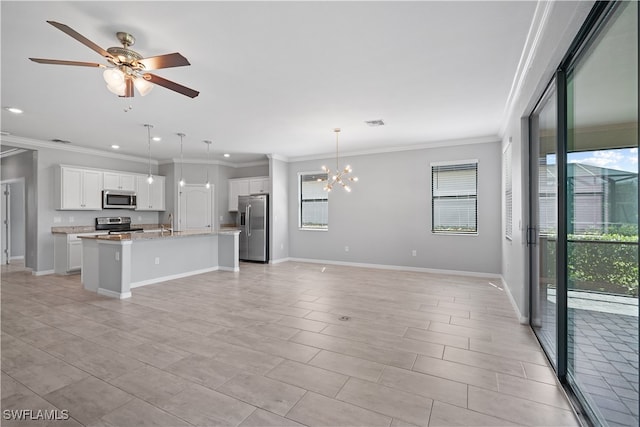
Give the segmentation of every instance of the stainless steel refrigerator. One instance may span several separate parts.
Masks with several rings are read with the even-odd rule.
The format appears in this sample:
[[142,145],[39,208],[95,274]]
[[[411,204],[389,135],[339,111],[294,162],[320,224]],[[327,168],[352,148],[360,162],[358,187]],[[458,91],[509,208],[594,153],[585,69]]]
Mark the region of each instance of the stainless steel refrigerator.
[[238,208],[237,225],[241,232],[239,238],[239,259],[247,261],[268,262],[269,258],[268,247],[268,195],[263,194],[259,195],[238,196]]

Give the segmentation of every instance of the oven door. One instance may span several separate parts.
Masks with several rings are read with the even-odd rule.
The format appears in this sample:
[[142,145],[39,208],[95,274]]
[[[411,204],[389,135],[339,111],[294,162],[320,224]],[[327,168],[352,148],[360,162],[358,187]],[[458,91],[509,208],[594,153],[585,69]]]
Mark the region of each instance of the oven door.
[[135,192],[114,191],[106,190],[103,193],[103,209],[136,209],[136,196]]

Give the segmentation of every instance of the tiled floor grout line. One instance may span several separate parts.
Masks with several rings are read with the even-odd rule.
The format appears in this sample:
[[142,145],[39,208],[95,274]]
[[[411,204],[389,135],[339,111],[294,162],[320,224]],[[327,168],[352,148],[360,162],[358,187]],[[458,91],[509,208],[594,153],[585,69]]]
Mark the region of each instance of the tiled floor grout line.
[[[460,317],[461,320],[466,319],[468,323],[456,324],[454,323],[457,316],[448,314],[448,322],[444,323],[444,318],[438,318],[439,320],[428,320],[419,327],[412,324],[418,313],[404,318],[401,317],[393,317],[393,314],[398,308],[396,305],[411,299],[411,293],[403,290],[416,290],[426,285],[415,282],[407,282],[400,294],[392,294],[394,297],[389,299],[380,298],[385,290],[383,282],[384,278],[377,279],[371,301],[376,301],[376,308],[366,310],[367,304],[358,299],[366,289],[366,284],[358,283],[354,291],[338,290],[335,286],[329,286],[328,292],[321,291],[322,287],[306,286],[306,290],[300,291],[308,295],[302,300],[289,298],[289,302],[284,301],[288,289],[295,289],[289,284],[294,282],[287,282],[287,285],[280,287],[269,284],[275,279],[277,281],[277,268],[269,268],[268,271],[275,274],[265,274],[259,278],[260,274],[251,274],[251,277],[238,287],[234,280],[228,279],[230,276],[216,284],[207,279],[196,282],[194,287],[182,280],[173,288],[163,288],[172,291],[170,294],[160,294],[166,298],[152,298],[157,292],[162,292],[162,286],[141,288],[144,291],[144,297],[141,295],[140,304],[133,303],[133,300],[128,304],[113,304],[100,301],[83,300],[84,297],[73,300],[69,298],[68,304],[91,305],[100,310],[109,310],[112,313],[115,326],[120,315],[125,319],[130,316],[134,322],[138,321],[146,323],[139,328],[141,333],[129,332],[120,327],[109,327],[111,329],[91,336],[90,333],[77,334],[74,332],[83,332],[75,329],[72,333],[46,323],[43,324],[48,328],[53,328],[76,337],[78,340],[90,342],[100,347],[103,346],[118,354],[128,357],[134,353],[129,351],[128,342],[125,347],[115,346],[115,347],[106,346],[111,340],[117,339],[119,333],[124,338],[130,338],[134,340],[131,348],[136,348],[134,336],[139,337],[143,345],[146,340],[166,346],[169,352],[172,348],[188,354],[177,360],[184,360],[186,357],[199,356],[201,354],[193,351],[202,348],[204,355],[207,346],[188,347],[187,351],[176,345],[180,340],[174,337],[162,342],[157,341],[157,338],[152,338],[155,334],[148,335],[142,332],[147,327],[159,330],[172,324],[173,319],[162,323],[156,320],[161,319],[163,315],[176,318],[178,322],[183,321],[185,327],[176,329],[176,337],[179,331],[187,334],[189,322],[193,320],[207,322],[220,327],[221,329],[202,336],[200,340],[208,341],[217,334],[224,333],[224,330],[241,332],[237,339],[230,335],[229,340],[224,340],[226,345],[250,350],[269,357],[276,357],[282,360],[259,374],[260,377],[269,378],[268,375],[283,364],[289,362],[342,375],[346,378],[332,397],[336,398],[351,381],[372,381],[348,374],[332,369],[330,364],[320,363],[316,366],[310,363],[318,358],[323,352],[333,353],[340,357],[351,358],[347,360],[359,360],[380,364],[380,358],[376,353],[367,358],[367,351],[399,351],[393,343],[395,339],[401,340],[411,346],[425,343],[442,346],[439,359],[430,353],[422,354],[416,351],[401,350],[401,352],[411,354],[410,368],[383,364],[379,371],[369,371],[372,373],[376,372],[372,382],[385,388],[395,388],[381,384],[386,371],[390,369],[399,369],[421,377],[430,377],[465,385],[465,406],[469,411],[469,391],[472,386],[461,380],[454,380],[443,371],[442,376],[415,370],[418,361],[424,358],[445,361],[453,365],[442,365],[455,367],[456,364],[470,368],[468,372],[472,375],[475,370],[492,372],[498,385],[498,375],[502,375],[546,385],[546,382],[528,378],[522,360],[519,360],[517,352],[506,356],[495,356],[496,351],[492,349],[500,346],[509,346],[508,342],[494,343],[496,332],[491,332],[487,340],[481,338],[472,351],[473,338],[467,334],[474,334],[474,330],[483,331],[472,326],[463,326],[463,325],[473,325],[488,321],[482,319],[495,319],[492,328],[498,329],[504,325],[512,332],[507,332],[507,338],[513,338],[515,345],[518,341],[528,342],[526,337],[518,336],[520,329],[514,328],[513,320],[501,315],[500,304],[480,305],[476,310],[467,311],[466,317]],[[466,349],[459,349],[468,352],[471,363],[445,359],[447,346],[455,349],[456,346],[441,344],[432,341],[438,341],[438,338],[430,341],[414,338],[421,335],[406,336],[411,327],[419,330],[432,331],[432,325],[438,324],[455,326],[449,331],[459,332],[462,335],[450,334],[441,330],[438,326],[434,332],[443,336],[460,337],[466,341]],[[445,310],[457,312],[459,317],[463,313],[457,310],[464,306],[470,306],[470,293],[475,285],[472,281],[461,280],[458,288],[451,288],[450,296],[438,299],[438,303]],[[242,334],[245,330],[248,338],[251,336],[261,337],[265,339],[265,343],[274,343],[275,345],[280,341],[295,343],[300,346],[316,350],[310,357],[302,350],[302,353],[296,350],[299,347],[291,347],[297,353],[291,353],[294,359],[290,359],[285,351],[284,355],[273,354],[274,352],[280,354],[281,351],[269,351],[269,347],[259,347],[259,351],[243,338],[245,335]],[[501,357],[505,357],[505,359],[520,362],[523,377],[511,375],[508,372],[500,372],[473,365],[473,354],[481,355],[487,359],[496,358],[498,365]],[[211,298],[216,300],[229,290],[237,289],[231,301],[238,301],[233,303],[231,310],[224,310],[215,304],[210,308],[198,303],[194,311],[181,318],[182,307],[190,307],[191,301],[199,298]],[[328,311],[321,311],[304,308],[302,311],[289,310],[284,307],[300,308],[297,303],[308,302],[318,304],[316,301],[329,302],[334,298],[348,297],[348,304],[355,304],[352,311],[348,307],[332,309],[329,304],[324,309]],[[289,322],[288,319],[303,319],[318,323],[319,329],[310,324],[309,327],[319,330],[309,331],[293,326],[281,325],[289,329],[293,335],[286,337],[287,329],[278,330],[277,328],[260,330],[259,326],[279,325],[278,321]],[[313,313],[325,313],[327,316],[338,316],[341,311],[350,314],[353,311],[353,319],[359,320],[360,324],[341,325],[340,323],[321,322],[313,318]],[[189,384],[197,384],[253,406],[253,411],[244,417],[245,420],[258,409],[245,400],[233,396],[220,390],[240,373],[247,372],[246,368],[238,368],[238,372],[215,387],[205,385],[188,379],[188,377],[179,376]],[[386,319],[388,324],[398,325],[401,335],[384,332],[385,340],[376,341],[367,337],[375,330],[375,325]],[[51,287],[47,287],[47,293],[56,297],[65,298],[62,294],[63,289],[69,295],[72,288],[71,283],[74,283],[65,279],[51,280]],[[17,300],[23,298],[29,301],[38,301],[38,293],[30,293],[29,296],[20,295],[19,280],[15,280],[16,283],[11,285],[16,292],[10,296]],[[43,349],[33,346],[19,337],[12,337],[33,348],[74,367],[75,365]],[[305,271],[304,265],[298,266],[294,269],[303,274],[297,275],[296,280],[313,280],[314,273]],[[178,418],[178,414],[166,410],[137,395],[126,392],[126,388],[116,387],[118,389]],[[214,322],[219,316],[224,316],[226,311],[237,317],[227,325]],[[171,365],[160,365],[162,368],[138,359],[142,367],[151,367],[173,375],[177,375],[166,370]],[[55,312],[57,306],[67,304],[57,304],[58,301],[47,297],[41,301],[50,301],[52,303],[41,304]],[[288,414],[309,395],[309,390],[302,386],[305,392],[286,413]],[[440,402],[440,400],[432,398],[429,408],[429,418],[425,421],[429,423],[434,415],[435,402]],[[119,377],[110,378],[109,381],[96,377],[85,369],[77,369],[105,383],[114,386],[110,382]],[[439,287],[431,290],[445,289],[437,292],[448,292],[448,284],[437,284],[437,280],[433,280],[434,285]],[[81,319],[89,319],[90,317],[71,310],[67,313]],[[374,412],[390,418],[393,424],[394,420],[402,420],[402,417],[392,416],[376,410]],[[271,295],[268,300],[269,303],[260,305],[260,294]],[[361,406],[348,401],[343,402],[371,412],[370,406]],[[27,304],[23,305],[25,314],[20,313],[17,318],[28,318]],[[199,332],[194,332],[186,338],[189,340],[198,340]],[[535,357],[526,363],[548,369],[548,367],[534,362]],[[280,379],[271,379],[300,388],[300,386]],[[488,298],[491,293],[481,289],[482,298]],[[149,324],[147,326],[144,313],[150,313]],[[547,406],[546,404],[518,396],[519,398]],[[323,336],[321,341],[313,342],[312,337]],[[294,341],[301,334],[309,339]],[[472,412],[496,416],[490,412],[471,411]],[[476,389],[483,389],[482,382],[473,386]],[[210,353],[207,357],[217,358],[217,352]],[[379,319],[374,319],[374,313],[377,310],[380,316]],[[384,358],[391,357],[394,353],[384,353]],[[214,292],[209,287],[212,283],[217,286]],[[120,376],[125,377],[134,371],[125,372]],[[367,272],[367,270],[356,270],[358,274]],[[258,286],[257,290],[261,292],[253,293],[254,286]],[[350,345],[355,345],[355,352],[349,348]],[[256,310],[255,316],[251,316],[251,310]],[[359,311],[367,318],[357,316]],[[34,281],[25,280],[25,283],[38,283]],[[241,320],[244,313],[247,320]],[[429,312],[425,311],[425,316],[430,316]],[[5,278],[3,277],[3,287],[5,286]],[[460,306],[455,305],[459,299]],[[454,283],[458,281],[453,279],[450,282]],[[326,359],[327,362],[337,359]],[[393,328],[387,331],[395,332]],[[404,391],[402,387],[396,390]],[[31,334],[33,332],[27,331],[26,334]],[[263,269],[256,269],[257,273]],[[429,277],[428,275],[415,277]],[[516,331],[516,335],[509,335]],[[271,412],[263,408],[262,411]],[[98,320],[97,323],[106,323]],[[542,380],[543,376],[536,377]],[[191,291],[196,291],[192,296]],[[193,295],[199,295],[196,299]],[[193,325],[199,327],[199,325],[195,323]],[[170,360],[170,359],[158,359],[158,360]],[[335,346],[332,343],[339,343]],[[439,408],[444,408],[441,404]],[[179,418],[187,422],[184,418]],[[134,299],[135,299],[135,290],[134,290]]]

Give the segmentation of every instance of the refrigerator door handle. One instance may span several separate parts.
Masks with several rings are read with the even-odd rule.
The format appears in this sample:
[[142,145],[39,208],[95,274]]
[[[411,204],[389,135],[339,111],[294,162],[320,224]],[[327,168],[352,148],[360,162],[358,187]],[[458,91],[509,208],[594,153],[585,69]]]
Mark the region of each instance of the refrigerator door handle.
[[246,222],[245,220],[246,226],[246,232],[248,237],[252,236],[251,235],[251,206],[249,203],[246,207]]

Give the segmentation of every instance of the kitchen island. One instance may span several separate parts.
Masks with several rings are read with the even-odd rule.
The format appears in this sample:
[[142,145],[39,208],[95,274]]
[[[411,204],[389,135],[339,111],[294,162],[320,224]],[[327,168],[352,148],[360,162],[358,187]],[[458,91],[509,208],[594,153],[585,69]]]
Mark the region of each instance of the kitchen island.
[[218,270],[239,271],[239,230],[211,231],[207,229],[174,232],[170,231],[120,234],[116,235],[101,235],[79,236],[82,240],[82,261],[81,278],[84,288],[105,296],[123,299],[131,297],[131,289],[136,287]]

